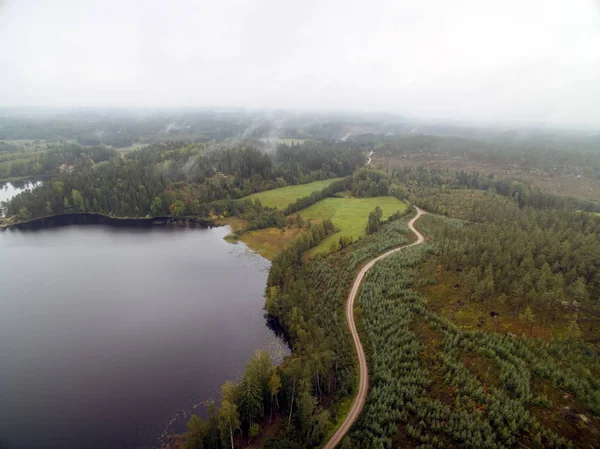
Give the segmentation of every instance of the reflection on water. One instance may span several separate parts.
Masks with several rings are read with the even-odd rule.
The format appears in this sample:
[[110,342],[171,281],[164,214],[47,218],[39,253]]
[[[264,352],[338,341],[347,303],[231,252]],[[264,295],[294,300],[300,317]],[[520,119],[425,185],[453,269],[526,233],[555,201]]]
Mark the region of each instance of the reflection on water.
[[27,181],[11,182],[0,184],[0,202],[4,201],[8,201],[16,195],[26,190],[30,190],[43,184],[43,181],[35,181],[25,180]]
[[276,362],[289,352],[286,346],[267,326],[263,313],[263,293],[270,263],[241,244],[233,245],[223,240],[229,229],[127,229],[102,226],[69,226],[39,231],[7,231],[0,233],[0,411],[0,442],[9,448],[114,449],[151,448],[158,447],[161,436],[182,431],[191,412],[205,416],[204,401],[218,397],[219,387],[225,380],[238,378],[256,348],[269,349]]

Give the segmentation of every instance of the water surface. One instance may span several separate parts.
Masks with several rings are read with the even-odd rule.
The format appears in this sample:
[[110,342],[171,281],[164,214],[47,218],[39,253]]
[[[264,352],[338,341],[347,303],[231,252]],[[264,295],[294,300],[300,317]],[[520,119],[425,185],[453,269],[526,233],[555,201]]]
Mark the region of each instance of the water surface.
[[5,201],[9,201],[13,197],[18,194],[26,190],[30,190],[43,184],[43,181],[23,181],[19,182],[14,182],[0,183],[0,202]]
[[262,308],[269,262],[240,244],[234,245],[223,240],[227,228],[201,229],[119,229],[93,226],[74,226],[37,231],[3,231],[0,235],[0,446],[4,449],[110,449],[151,448],[158,446],[161,434],[182,430],[190,412],[203,413],[202,401],[217,396],[221,382],[238,376],[255,348],[267,348],[280,357],[288,351],[265,325]]

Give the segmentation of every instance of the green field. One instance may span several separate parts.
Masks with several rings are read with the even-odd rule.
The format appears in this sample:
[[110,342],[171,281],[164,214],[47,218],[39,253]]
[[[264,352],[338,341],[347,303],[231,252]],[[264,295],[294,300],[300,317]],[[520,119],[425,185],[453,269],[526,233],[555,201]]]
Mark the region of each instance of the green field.
[[313,182],[313,183],[289,186],[270,190],[250,195],[246,197],[242,198],[242,200],[250,199],[251,200],[259,199],[264,206],[273,207],[280,209],[283,209],[300,198],[305,197],[316,191],[320,191],[332,183],[343,178],[333,178],[325,180]]
[[406,204],[394,197],[388,196],[384,197],[362,198],[349,197],[343,198],[327,198],[299,212],[305,220],[321,220],[329,218],[340,231],[325,239],[317,246],[309,251],[308,255],[312,256],[320,252],[328,250],[332,241],[337,241],[342,236],[350,235],[355,239],[361,236],[365,235],[365,230],[369,213],[379,206],[382,210],[384,219],[388,217],[400,209],[401,212],[408,208]]

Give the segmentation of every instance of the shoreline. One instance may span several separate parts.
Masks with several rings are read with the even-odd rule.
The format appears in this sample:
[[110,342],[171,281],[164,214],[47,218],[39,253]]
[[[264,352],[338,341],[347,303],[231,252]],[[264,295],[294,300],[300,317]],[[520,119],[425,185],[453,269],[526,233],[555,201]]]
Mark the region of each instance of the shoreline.
[[169,216],[147,217],[121,217],[95,213],[82,212],[80,213],[74,213],[53,215],[41,217],[25,221],[21,221],[13,223],[0,223],[0,231],[13,230],[38,230],[48,228],[75,225],[105,225],[115,227],[138,227],[142,228],[159,227],[189,227],[208,228],[222,226],[211,220],[207,220],[196,217],[175,217]]
[[18,177],[12,177],[4,178],[0,179],[0,186],[7,184],[30,182],[45,181],[51,180],[55,176],[60,176],[60,174],[41,174],[37,175],[29,175]]

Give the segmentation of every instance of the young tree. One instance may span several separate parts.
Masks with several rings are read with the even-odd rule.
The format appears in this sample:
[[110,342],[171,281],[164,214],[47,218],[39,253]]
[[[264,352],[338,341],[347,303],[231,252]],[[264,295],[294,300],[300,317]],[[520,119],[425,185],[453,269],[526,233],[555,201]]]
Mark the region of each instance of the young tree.
[[270,379],[272,372],[272,363],[270,355],[268,351],[262,350],[258,350],[254,352],[253,357],[250,362],[250,369],[255,371],[261,385],[261,389],[265,394],[265,400],[268,390],[268,383]]
[[223,400],[219,412],[219,427],[221,431],[222,440],[226,440],[226,435],[228,434],[230,438],[231,448],[233,449],[234,445],[233,434],[235,430],[239,429],[240,425],[237,408],[235,404],[227,400]]
[[308,437],[313,423],[313,413],[317,405],[316,400],[308,391],[303,391],[300,395],[298,402],[298,410],[297,415],[300,421],[300,426],[304,434]]
[[330,413],[328,410],[322,409],[319,406],[318,412],[313,415],[313,419],[311,431],[310,431],[308,440],[310,445],[313,446],[317,445],[322,438],[327,434],[331,422],[330,419]]
[[31,219],[31,214],[29,210],[25,207],[21,207],[19,211],[19,218],[22,220],[28,220],[30,217]]
[[238,389],[239,399],[239,404],[242,412],[247,418],[250,425],[252,424],[252,419],[260,414],[262,407],[262,391],[260,379],[257,371],[250,367],[247,367]]
[[219,419],[218,412],[216,408],[216,404],[212,401],[210,401],[207,406],[208,416],[208,420],[206,424],[206,433],[208,436],[209,441],[208,442],[210,448],[218,448],[218,443]]
[[79,212],[84,210],[84,200],[82,195],[79,190],[73,189],[71,193],[72,199],[72,204],[75,211]]
[[186,207],[184,202],[180,200],[175,200],[169,207],[171,214],[172,215],[176,217],[183,215],[185,211],[185,207]]
[[285,369],[284,376],[288,379],[292,379],[292,387],[289,398],[290,402],[290,410],[288,418],[288,426],[290,425],[293,411],[294,409],[294,403],[296,396],[296,389],[298,382],[298,380],[303,370],[301,359],[295,358],[288,364],[286,371]]
[[250,426],[249,431],[249,437],[247,445],[248,444],[249,445],[252,439],[253,438],[257,436],[260,430],[260,428],[258,424],[256,423],[254,423]]
[[369,213],[366,231],[367,234],[371,234],[376,232],[379,230],[381,223],[381,210],[378,206],[375,210]]
[[571,292],[574,300],[580,304],[584,303],[589,300],[589,295],[584,281],[580,276],[571,287]]
[[339,243],[341,248],[344,248],[350,245],[351,244],[353,239],[352,236],[342,236],[341,238],[340,236]]
[[236,384],[230,381],[226,381],[221,387],[222,400],[226,400],[236,404],[237,401],[237,388]]
[[569,322],[567,328],[567,334],[569,338],[573,339],[578,337],[581,335],[581,331],[577,322],[576,316],[574,314],[569,318]]
[[191,417],[187,424],[188,432],[187,430],[185,443],[183,444],[182,449],[204,449],[204,439],[206,432],[206,425],[201,418],[194,414]]
[[268,387],[271,397],[271,402],[270,419],[272,419],[273,402],[274,398],[278,408],[279,406],[277,397],[281,389],[281,379],[279,375],[274,371],[270,379],[269,380]]
[[52,183],[53,191],[60,197],[62,197],[64,193],[64,183],[60,181],[56,181]]
[[535,316],[530,307],[528,305],[524,311],[523,313],[519,315],[519,319],[526,324],[530,324],[529,334],[531,335],[535,319]]
[[154,216],[158,216],[163,214],[163,208],[161,198],[157,196],[157,197],[154,198],[150,207],[151,214]]

